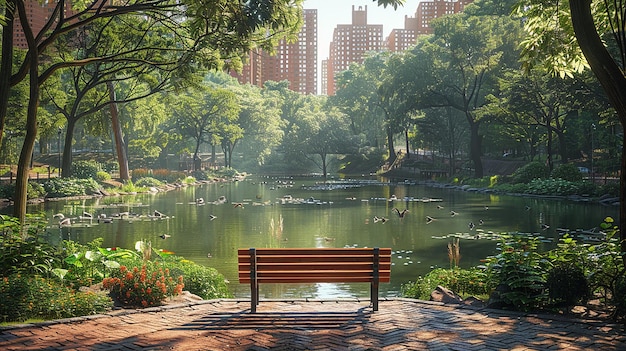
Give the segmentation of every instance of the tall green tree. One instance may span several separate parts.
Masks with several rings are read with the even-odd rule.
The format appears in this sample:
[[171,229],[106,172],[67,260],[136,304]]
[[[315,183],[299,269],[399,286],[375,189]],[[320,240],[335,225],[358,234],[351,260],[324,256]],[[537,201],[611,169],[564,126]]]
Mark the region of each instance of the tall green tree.
[[474,175],[479,178],[483,176],[482,155],[482,136],[479,129],[489,115],[478,113],[488,102],[487,96],[497,95],[497,79],[506,68],[515,64],[513,57],[518,38],[518,23],[507,16],[470,16],[463,14],[443,17],[433,23],[434,35],[418,43],[415,48],[405,55],[403,68],[397,70],[395,89],[407,91],[413,94],[411,105],[415,110],[448,106],[463,113],[469,128],[469,157],[474,166]]
[[306,160],[314,164],[322,173],[323,177],[327,179],[330,157],[334,155],[352,153],[357,147],[354,136],[350,130],[348,120],[344,114],[333,108],[329,109],[324,107],[324,97],[307,96],[305,106],[298,111],[296,121],[285,137],[283,144],[286,155],[293,159]]
[[[229,152],[232,143],[240,138],[241,132],[236,122],[240,108],[234,93],[227,89],[209,87],[204,89],[188,90],[186,94],[181,94],[176,97],[177,102],[174,106],[173,111],[175,118],[174,124],[177,131],[194,142],[193,156],[195,169],[199,170],[201,166],[201,160],[199,156],[200,148],[203,143],[212,145],[217,144],[227,148],[224,152]],[[226,154],[226,167],[229,166],[228,154]]]
[[[622,135],[626,136],[626,31],[626,3],[619,1],[587,0],[554,1],[538,0],[529,0],[518,7],[518,12],[527,18],[525,29],[528,33],[528,39],[523,42],[523,54],[528,67],[538,64],[543,65],[562,76],[590,68],[598,79],[615,111],[622,128]],[[626,144],[622,139],[620,191],[620,215],[619,228],[626,228]],[[621,229],[620,234],[622,251],[626,252],[626,231]],[[626,264],[626,255],[623,260]]]
[[[193,67],[219,68],[230,65],[236,67],[241,64],[241,58],[255,45],[270,50],[281,36],[295,38],[301,22],[301,0],[295,0],[234,2],[227,0],[191,0],[180,2],[167,0],[143,1],[135,0],[120,4],[80,1],[72,1],[73,14],[67,15],[68,1],[60,0],[40,33],[33,33],[28,21],[25,2],[21,0],[8,0],[6,8],[7,24],[3,26],[2,55],[0,65],[0,136],[4,128],[6,113],[1,106],[6,106],[9,88],[29,77],[29,90],[26,124],[24,128],[26,132],[19,159],[14,212],[17,217],[24,220],[26,212],[26,194],[29,167],[37,134],[37,112],[40,95],[40,86],[57,70],[74,66],[84,66],[98,62],[129,61],[140,62],[135,54],[155,49],[157,54],[144,64],[157,65],[161,64],[159,52],[167,52],[166,62],[171,62],[172,51],[178,53],[177,79],[171,82],[176,85],[193,73]],[[162,47],[141,46],[132,51],[104,57],[93,56],[82,60],[47,63],[41,59],[62,36],[69,35],[79,36],[98,20],[106,21],[117,17],[133,15],[151,23],[163,23],[168,30],[173,45]],[[12,45],[13,19],[17,15],[28,46],[28,53],[17,72],[10,71],[13,64]]]

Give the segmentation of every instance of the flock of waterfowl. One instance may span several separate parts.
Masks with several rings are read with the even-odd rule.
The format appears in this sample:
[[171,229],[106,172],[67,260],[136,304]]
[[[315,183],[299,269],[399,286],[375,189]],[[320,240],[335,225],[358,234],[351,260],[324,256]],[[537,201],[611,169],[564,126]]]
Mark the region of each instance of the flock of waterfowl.
[[[72,217],[60,213],[54,214],[53,218],[58,220],[58,227],[89,226],[97,224],[110,224],[117,220],[136,221],[153,221],[174,218],[156,210],[144,211],[140,213],[134,211],[110,212],[111,207],[140,209],[149,206],[140,203],[130,204],[113,204],[98,208],[99,213],[95,214],[85,211],[80,215]],[[230,204],[235,209],[243,209],[247,206],[284,205],[334,205],[333,201],[320,200],[311,196],[306,198],[295,197],[291,195],[284,195],[275,199],[262,201],[262,196],[257,195],[255,199],[243,199],[239,201],[230,201],[224,196],[220,196],[212,201],[206,201],[202,196],[186,203],[176,203],[201,206]],[[363,202],[372,202],[383,201],[395,204],[416,202],[425,204],[435,203],[432,213],[424,217],[425,224],[431,224],[440,219],[457,217],[459,213],[454,210],[446,210],[444,200],[439,198],[417,197],[390,195],[390,197],[375,197],[359,200]],[[482,239],[489,240],[496,240],[505,234],[515,234],[513,233],[497,233],[481,228],[485,223],[483,219],[467,222],[467,231],[451,233],[440,236],[432,236],[431,239],[439,239],[458,238],[472,240]],[[364,180],[357,181],[332,181],[301,187],[305,190],[330,190],[354,188],[364,186],[389,185],[384,182]],[[590,230],[557,228],[555,232],[561,236],[567,234],[583,241],[600,241],[605,239],[606,234],[594,228]],[[401,220],[411,215],[407,204],[404,209],[399,209],[400,205],[392,206],[392,211]],[[371,222],[369,218],[365,219],[366,223],[384,224],[391,220],[383,215],[374,215]],[[543,242],[553,242],[553,238],[537,233],[515,233],[537,237]],[[291,188],[295,185],[292,181],[283,181],[270,185],[272,190],[278,187]],[[541,230],[546,232],[551,226],[546,223],[540,223]],[[212,221],[218,218],[215,214],[210,214],[207,219]],[[171,237],[168,233],[159,235],[163,240]],[[351,196],[344,199],[351,201],[358,201],[356,197]],[[333,238],[325,237],[324,241],[333,241]],[[525,211],[531,211],[530,207],[526,206]],[[489,206],[484,206],[484,210],[488,210]],[[86,210],[96,210],[93,208],[86,208]]]

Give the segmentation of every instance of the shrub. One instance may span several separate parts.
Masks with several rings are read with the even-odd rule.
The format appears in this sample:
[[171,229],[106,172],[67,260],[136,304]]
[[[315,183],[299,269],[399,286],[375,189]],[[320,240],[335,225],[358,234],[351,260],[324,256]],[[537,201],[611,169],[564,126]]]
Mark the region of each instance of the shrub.
[[114,273],[112,277],[103,279],[103,288],[110,290],[110,294],[113,299],[125,306],[134,307],[148,307],[161,305],[166,298],[180,294],[184,286],[182,275],[176,279],[172,278],[168,268],[163,269],[156,263],[147,262],[141,268],[135,267],[129,269],[125,266],[121,266],[119,270]]
[[402,286],[401,290],[402,296],[407,297],[425,300],[429,300],[432,292],[439,285],[443,286],[462,296],[473,295],[488,295],[491,290],[491,288],[487,280],[487,276],[483,270],[477,268],[463,269],[456,268],[450,269],[438,268],[431,271],[424,277],[420,277],[414,282],[410,282]]
[[104,171],[99,171],[96,173],[95,180],[96,180],[100,182],[107,181],[111,179],[112,178],[110,174]]
[[209,175],[207,172],[199,170],[197,170],[193,172],[192,175],[195,179],[200,181],[207,180],[209,179]]
[[579,187],[577,183],[565,180],[558,178],[560,179],[535,179],[530,182],[527,187],[526,193],[540,195],[571,195],[578,194]]
[[490,297],[490,305],[500,307],[510,307],[516,310],[528,311],[534,309],[544,307],[547,298],[545,286],[545,278],[543,274],[549,265],[548,261],[537,251],[539,242],[538,238],[519,235],[504,235],[498,245],[500,254],[486,258],[487,273],[490,279],[497,287]]
[[24,231],[17,218],[6,216],[0,223],[0,230],[4,235],[0,236],[0,276],[5,277],[15,273],[26,274],[46,274],[54,267],[60,265],[59,250],[47,242],[44,237],[47,224],[45,217],[38,215],[27,215],[25,225],[26,231]]
[[138,179],[149,176],[153,173],[148,169],[144,168],[137,168],[132,171],[132,177],[136,179]]
[[534,179],[543,179],[548,178],[549,174],[549,168],[542,162],[531,162],[516,170],[512,175],[512,181],[515,183],[528,183]]
[[201,266],[191,261],[179,258],[174,256],[166,259],[161,263],[165,267],[169,267],[172,274],[179,274],[183,276],[183,282],[186,290],[205,299],[226,298],[232,297],[225,280],[224,276],[215,269],[210,267]]
[[67,178],[53,178],[44,183],[43,186],[47,193],[47,197],[63,197],[83,195],[85,194],[85,189],[75,179]]
[[546,280],[546,284],[548,291],[548,295],[552,302],[558,305],[563,304],[566,306],[573,306],[579,302],[586,303],[590,296],[589,283],[582,269],[573,263],[560,263],[553,267],[548,273]]
[[119,166],[118,162],[114,161],[105,161],[101,166],[102,170],[106,172],[111,173],[115,171],[119,170]]
[[6,321],[24,321],[31,318],[44,319],[55,319],[89,315],[105,312],[111,309],[113,304],[108,296],[91,292],[75,292],[56,281],[38,276],[27,276],[16,274],[0,279],[0,316]]
[[100,166],[96,161],[77,161],[72,164],[72,173],[71,171],[72,176],[81,179],[86,179],[95,178],[98,171],[102,170]]
[[157,187],[163,185],[163,182],[159,181],[159,180],[152,177],[144,177],[142,178],[141,178],[135,182],[135,185],[139,187]]
[[[44,187],[40,184],[36,182],[28,182],[27,189],[27,199],[34,199],[44,197],[46,194]],[[13,198],[15,195],[15,183],[10,183],[12,184],[7,184],[0,186],[0,198]]]
[[557,179],[561,179],[572,182],[577,182],[582,180],[582,174],[578,168],[578,167],[570,163],[571,164],[562,164],[555,168],[552,172],[551,177]]

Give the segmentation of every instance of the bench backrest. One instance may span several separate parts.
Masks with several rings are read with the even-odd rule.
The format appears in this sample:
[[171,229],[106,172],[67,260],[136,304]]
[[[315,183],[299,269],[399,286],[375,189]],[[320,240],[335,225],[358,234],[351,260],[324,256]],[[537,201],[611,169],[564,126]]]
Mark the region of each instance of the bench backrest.
[[[248,285],[251,281],[251,269],[255,269],[254,273],[258,283],[304,283],[327,282],[373,282],[374,276],[378,275],[378,282],[389,282],[391,269],[391,248],[379,248],[376,253],[375,248],[259,248],[255,249],[238,249],[239,282]],[[256,262],[256,266],[252,266],[251,262]]]

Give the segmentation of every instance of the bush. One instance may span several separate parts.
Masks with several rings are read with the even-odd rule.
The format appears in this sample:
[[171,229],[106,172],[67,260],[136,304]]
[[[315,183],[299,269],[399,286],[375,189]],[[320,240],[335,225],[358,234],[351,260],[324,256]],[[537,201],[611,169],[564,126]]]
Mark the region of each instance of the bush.
[[513,183],[528,183],[534,179],[544,179],[549,177],[549,168],[542,162],[531,162],[521,167],[515,171],[512,175],[512,179]]
[[72,173],[71,171],[72,176],[81,179],[92,179],[96,177],[98,171],[102,170],[100,166],[96,161],[77,161],[72,164]]
[[553,267],[548,273],[546,281],[546,285],[548,290],[548,295],[552,302],[558,305],[573,306],[579,303],[586,303],[590,296],[589,283],[582,269],[572,263],[562,263]]
[[44,183],[43,187],[46,191],[48,197],[64,197],[86,195],[100,195],[100,185],[93,179],[56,178],[53,178]]
[[101,182],[110,180],[112,178],[110,174],[104,171],[99,171],[96,173],[95,180]]
[[438,268],[431,271],[424,277],[420,277],[414,282],[410,282],[402,286],[401,293],[403,297],[415,298],[425,300],[429,300],[432,292],[440,285],[449,289],[462,296],[475,295],[488,295],[491,289],[487,279],[487,276],[483,270],[477,268],[463,269],[456,268],[450,269]]
[[538,251],[539,238],[517,235],[504,235],[498,245],[500,254],[486,258],[487,273],[492,283],[497,286],[490,298],[490,305],[498,307],[508,307],[518,310],[527,311],[544,307],[547,299],[544,273],[550,264]]
[[578,168],[578,167],[572,164],[561,164],[552,171],[551,177],[557,179],[561,179],[572,182],[578,182],[582,180],[582,174]]
[[144,177],[142,178],[141,178],[135,182],[135,185],[139,187],[157,187],[163,185],[163,182],[162,182],[157,179],[150,177]]
[[0,279],[0,316],[6,321],[24,321],[31,318],[42,319],[55,319],[97,314],[110,310],[113,305],[111,300],[108,296],[91,292],[75,292],[56,281],[38,276],[25,276],[16,274]]
[[530,181],[527,187],[526,193],[540,195],[562,195],[562,196],[578,194],[579,187],[578,183],[565,180],[558,178],[560,179],[537,179]]
[[202,266],[187,260],[174,257],[163,260],[163,267],[169,267],[171,272],[176,275],[181,274],[183,277],[183,282],[186,290],[205,299],[226,298],[232,297],[232,294],[229,290],[223,275],[213,268]]
[[110,294],[113,299],[125,306],[134,307],[148,307],[161,305],[164,300],[168,297],[179,295],[184,287],[182,275],[175,279],[170,276],[170,272],[168,268],[162,269],[158,263],[146,262],[141,268],[135,267],[129,269],[125,266],[121,266],[119,270],[114,272],[112,277],[103,279],[103,288],[110,290]]
[[210,179],[210,175],[207,172],[199,170],[197,170],[193,172],[192,175],[196,180],[202,181]]
[[119,170],[119,165],[117,161],[105,161],[101,166],[102,170],[108,173],[111,173]]
[[149,169],[143,168],[137,168],[132,171],[132,177],[136,179],[140,179],[141,178],[150,176],[152,173]]
[[[46,191],[42,185],[36,182],[28,182],[27,189],[27,199],[35,199],[43,197],[46,195]],[[0,186],[0,198],[5,198],[12,199],[15,195],[15,183],[10,183],[12,184],[7,184]]]
[[4,216],[4,220],[0,221],[0,230],[3,234],[0,238],[0,276],[5,277],[14,274],[47,274],[51,269],[60,264],[60,251],[45,240],[45,232],[47,224],[45,217],[37,215],[27,215],[25,225],[28,230],[24,233],[18,219],[13,217]]

